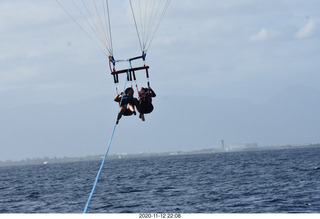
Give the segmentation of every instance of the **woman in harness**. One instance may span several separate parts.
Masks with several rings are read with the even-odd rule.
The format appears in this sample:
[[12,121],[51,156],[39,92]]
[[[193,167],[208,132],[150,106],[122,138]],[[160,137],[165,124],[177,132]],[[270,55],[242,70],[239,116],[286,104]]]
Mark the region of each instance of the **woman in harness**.
[[148,88],[144,88],[142,86],[139,91],[139,107],[137,107],[138,110],[140,114],[139,117],[142,121],[146,121],[145,120],[144,114],[148,114],[152,112],[154,108],[152,104],[152,98],[157,96],[156,95],[155,93],[148,85]]
[[132,114],[136,115],[135,106],[138,106],[139,102],[137,99],[133,97],[134,91],[132,88],[128,88],[125,90],[125,94],[123,96],[123,92],[120,93],[116,95],[116,96],[114,99],[115,102],[119,102],[120,104],[120,109],[118,115],[116,124],[118,124],[120,119],[123,116],[121,115],[127,116],[131,116]]

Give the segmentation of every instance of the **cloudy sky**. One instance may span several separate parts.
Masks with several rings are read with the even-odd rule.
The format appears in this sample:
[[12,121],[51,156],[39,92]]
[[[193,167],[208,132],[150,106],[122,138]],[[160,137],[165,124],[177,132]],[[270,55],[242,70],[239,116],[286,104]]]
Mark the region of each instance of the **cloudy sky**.
[[[150,67],[150,79],[157,96],[154,100],[155,111],[146,117],[146,122],[141,122],[137,116],[122,118],[117,129],[110,153],[131,153],[188,150],[218,147],[222,138],[228,144],[255,142],[262,146],[281,144],[299,144],[320,142],[318,117],[320,90],[319,86],[320,52],[320,5],[318,0],[303,1],[299,0],[226,0],[222,1],[210,0],[174,0],[171,4],[148,51],[147,62]],[[115,120],[118,109],[113,100],[116,92],[105,56],[89,38],[79,29],[54,0],[1,0],[0,5],[0,73],[0,160],[17,160],[26,158],[76,156],[104,154]],[[126,58],[140,54],[139,46],[127,1],[112,2],[111,15],[118,18],[112,21],[114,52]],[[144,77],[137,80],[140,87],[145,84]]]

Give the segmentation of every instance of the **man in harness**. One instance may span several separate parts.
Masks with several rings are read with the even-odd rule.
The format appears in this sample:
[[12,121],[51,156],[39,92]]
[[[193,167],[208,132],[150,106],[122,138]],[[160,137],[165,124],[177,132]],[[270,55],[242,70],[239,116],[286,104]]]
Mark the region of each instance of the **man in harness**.
[[118,124],[120,119],[123,116],[121,115],[127,116],[131,116],[132,114],[136,115],[135,106],[138,108],[139,103],[138,99],[133,97],[134,91],[131,87],[130,87],[125,90],[125,94],[123,96],[123,92],[120,93],[116,95],[116,96],[114,99],[115,102],[119,102],[120,104],[120,109],[118,115],[116,124]]
[[139,117],[142,121],[146,121],[145,120],[144,114],[148,114],[152,112],[154,108],[152,104],[152,98],[156,97],[156,96],[155,92],[151,89],[149,85],[148,84],[148,88],[145,88],[141,87],[139,91],[139,107],[137,107],[138,110],[140,114]]

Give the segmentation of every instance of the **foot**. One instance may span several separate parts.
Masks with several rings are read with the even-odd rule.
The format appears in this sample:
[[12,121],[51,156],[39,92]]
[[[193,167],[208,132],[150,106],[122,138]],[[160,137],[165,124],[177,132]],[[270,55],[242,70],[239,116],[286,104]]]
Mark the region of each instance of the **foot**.
[[118,119],[116,122],[117,126],[119,122],[119,121]]

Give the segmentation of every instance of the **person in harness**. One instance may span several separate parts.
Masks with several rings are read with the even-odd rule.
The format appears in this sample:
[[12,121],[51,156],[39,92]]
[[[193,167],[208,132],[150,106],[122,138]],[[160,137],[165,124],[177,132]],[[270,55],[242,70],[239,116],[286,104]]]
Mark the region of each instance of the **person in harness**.
[[138,110],[140,114],[139,117],[142,121],[146,121],[145,120],[144,114],[148,114],[152,112],[154,108],[152,102],[152,98],[156,97],[156,96],[155,92],[151,89],[149,85],[148,84],[148,88],[145,88],[141,87],[139,91],[139,107],[137,107]]
[[115,102],[119,102],[120,104],[120,108],[117,119],[116,124],[118,124],[120,119],[123,116],[121,115],[127,116],[136,115],[135,106],[138,108],[139,101],[135,98],[133,97],[134,91],[131,87],[130,87],[125,90],[125,94],[123,96],[123,92],[120,93],[116,95],[116,96],[114,99]]

